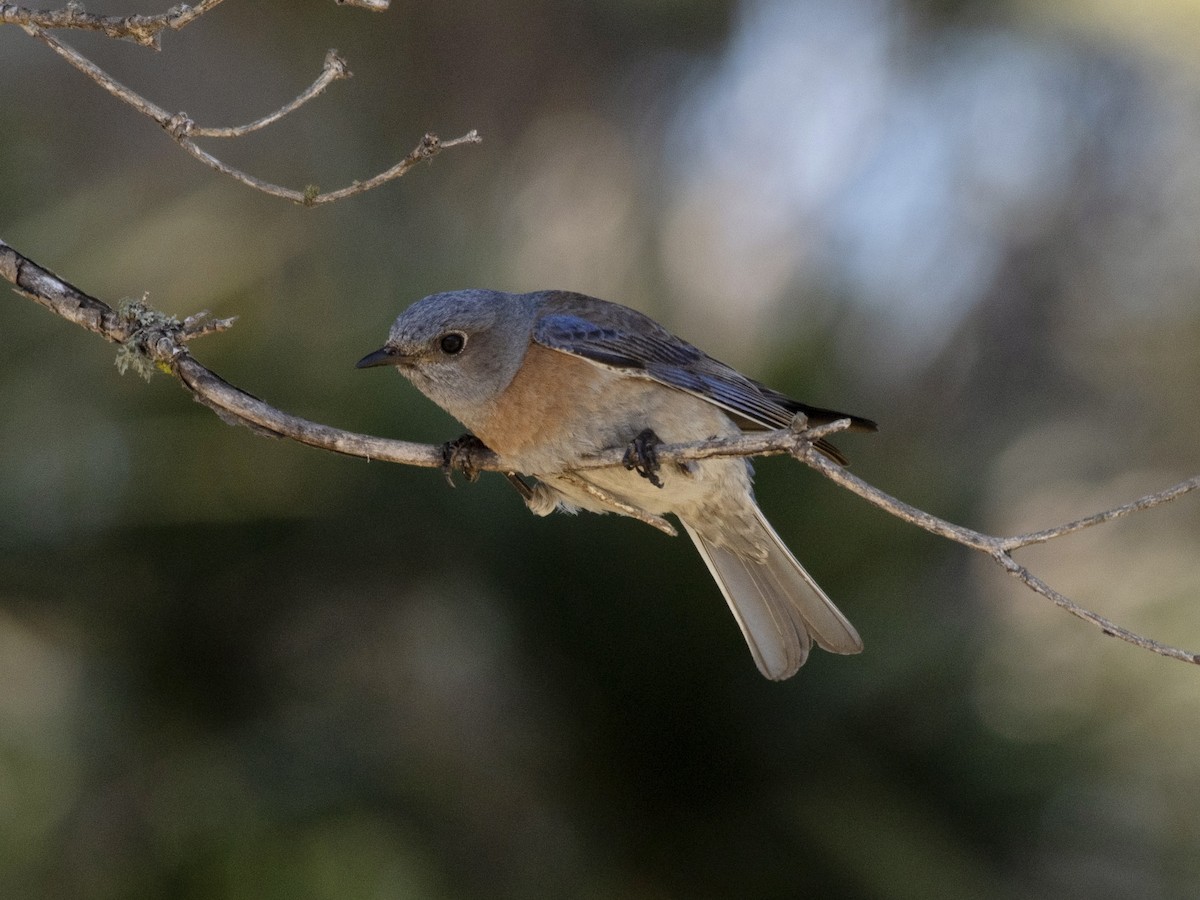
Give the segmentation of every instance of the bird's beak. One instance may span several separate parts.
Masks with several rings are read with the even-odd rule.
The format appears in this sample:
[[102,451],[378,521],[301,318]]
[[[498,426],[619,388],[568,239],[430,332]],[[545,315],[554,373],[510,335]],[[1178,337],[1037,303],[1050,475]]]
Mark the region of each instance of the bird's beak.
[[386,346],[365,356],[356,363],[356,368],[361,369],[371,367],[389,365],[402,365],[408,359],[395,348]]

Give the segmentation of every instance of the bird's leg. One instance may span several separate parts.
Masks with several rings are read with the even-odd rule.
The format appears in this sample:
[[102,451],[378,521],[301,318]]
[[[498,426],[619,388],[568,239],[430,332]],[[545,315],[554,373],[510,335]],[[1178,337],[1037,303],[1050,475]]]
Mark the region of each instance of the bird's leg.
[[505,477],[518,492],[527,506],[535,515],[544,516],[548,515],[560,507],[563,497],[561,493],[548,485],[537,481],[530,483],[515,472],[504,472]]
[[655,487],[663,488],[663,483],[657,474],[660,468],[656,448],[662,442],[652,429],[647,428],[637,435],[629,444],[623,458],[623,465],[628,470],[635,470],[640,475],[650,481]]
[[535,490],[531,486],[515,472],[505,472],[504,475],[509,482],[518,492],[524,501],[528,504],[535,498]]
[[467,482],[472,483],[478,479],[479,471],[474,464],[473,453],[490,450],[480,439],[467,432],[455,440],[444,443],[441,448],[442,456],[441,470],[449,485],[454,487],[453,474],[456,470],[462,472]]

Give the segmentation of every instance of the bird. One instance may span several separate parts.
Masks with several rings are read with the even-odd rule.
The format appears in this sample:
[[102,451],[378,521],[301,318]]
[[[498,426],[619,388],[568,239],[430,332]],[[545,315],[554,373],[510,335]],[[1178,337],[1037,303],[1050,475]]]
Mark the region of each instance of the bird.
[[[744,458],[713,458],[658,465],[653,450],[658,443],[685,443],[789,426],[799,412],[813,425],[848,419],[852,430],[876,431],[875,421],[798,402],[725,365],[631,307],[569,291],[549,290],[521,294],[479,289],[435,293],[414,303],[396,318],[384,346],[361,359],[356,367],[391,366],[471,432],[463,438],[478,441],[500,456],[511,475],[536,478],[535,487],[522,491],[531,510],[542,516],[556,510],[675,516],[694,543],[734,615],[761,674],[772,680],[788,679],[805,663],[814,644],[836,654],[856,654],[864,648],[859,634],[796,559],[761,512],[753,494],[751,464]],[[607,449],[627,447],[626,466],[575,469],[582,458]],[[820,439],[814,447],[840,465],[847,461],[832,444]]]

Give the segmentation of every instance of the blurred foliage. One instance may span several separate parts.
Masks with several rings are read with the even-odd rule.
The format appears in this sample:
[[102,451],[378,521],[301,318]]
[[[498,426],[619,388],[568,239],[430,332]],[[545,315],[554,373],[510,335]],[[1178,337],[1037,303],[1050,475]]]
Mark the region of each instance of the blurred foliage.
[[[719,595],[690,546],[627,520],[531,516],[498,477],[448,491],[440,475],[325,455],[225,426],[168,381],[118,377],[111,348],[13,296],[0,320],[0,895],[86,898],[677,897],[1185,897],[1200,893],[1197,672],[1108,640],[1033,596],[967,551],[900,525],[784,460],[759,462],[759,493],[769,517],[866,638],[862,657],[819,655],[782,686],[761,680]],[[330,208],[299,210],[215,176],[17,29],[0,30],[0,197],[5,241],[107,301],[141,296],[175,316],[207,308],[240,324],[194,348],[221,375],[290,412],[343,427],[431,442],[457,436],[459,428],[391,374],[352,369],[406,304],[437,289],[568,287],[640,307],[720,357],[803,399],[877,417],[881,434],[841,440],[861,476],[930,511],[995,532],[1039,528],[1114,505],[1197,472],[1200,383],[1200,126],[1197,11],[1189,4],[756,0],[394,4],[378,16],[316,0],[230,0],[153,52],[81,33],[67,38],[119,79],[206,125],[246,122],[296,95],[336,45],[356,76],[269,131],[212,150],[270,181],[330,188],[389,166],[431,129],[448,138],[477,127],[485,143],[451,151],[387,188]],[[1190,499],[1024,555],[1056,587],[1128,626],[1181,646],[1199,646],[1196,501]],[[89,12],[157,11],[116,1],[88,3]]]

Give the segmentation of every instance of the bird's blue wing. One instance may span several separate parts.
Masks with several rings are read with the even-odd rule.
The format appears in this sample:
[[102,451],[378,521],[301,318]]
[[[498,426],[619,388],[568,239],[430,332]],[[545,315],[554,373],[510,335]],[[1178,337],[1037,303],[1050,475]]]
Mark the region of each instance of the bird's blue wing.
[[718,406],[758,427],[785,427],[796,413],[765,392],[762,386],[678,338],[647,317],[630,309],[590,298],[580,298],[602,305],[602,323],[594,314],[587,317],[570,312],[545,312],[534,327],[533,339],[542,346],[577,356],[635,377],[647,378],[694,395]]
[[[842,419],[850,419],[853,430],[875,431],[878,425],[869,419],[800,403],[747,377],[676,336],[645,315],[627,307],[575,293],[555,291],[535,295],[540,311],[531,337],[538,344],[635,377],[646,378],[693,395],[726,410],[744,429],[786,428],[797,413],[804,413],[812,424],[823,424]],[[846,457],[823,438],[815,444],[826,456],[843,465]]]

